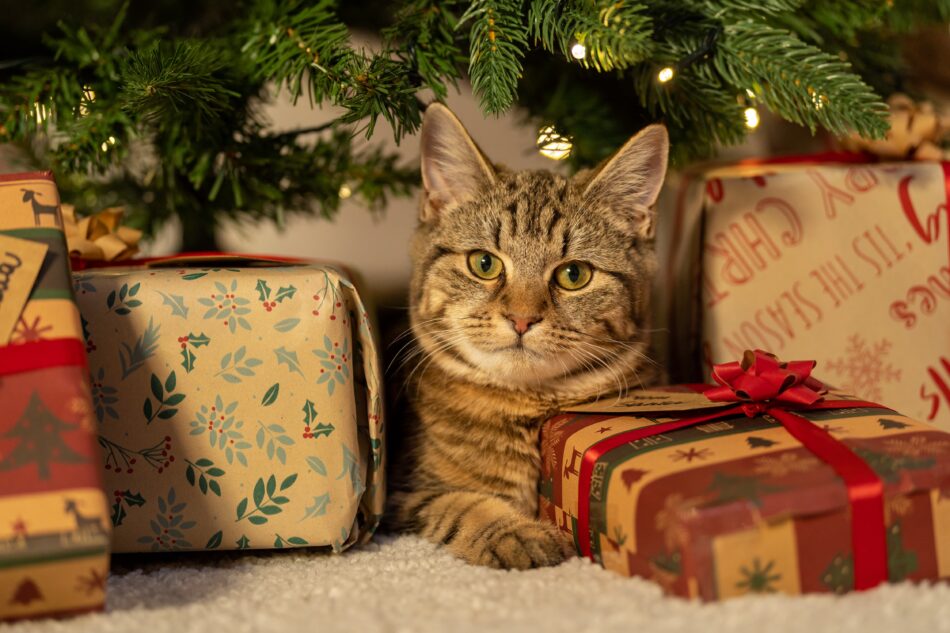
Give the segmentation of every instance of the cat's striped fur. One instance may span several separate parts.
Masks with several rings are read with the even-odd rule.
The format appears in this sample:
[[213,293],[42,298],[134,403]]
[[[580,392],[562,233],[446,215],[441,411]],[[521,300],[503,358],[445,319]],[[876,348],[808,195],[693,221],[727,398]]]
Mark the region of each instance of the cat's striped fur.
[[[468,562],[502,568],[525,568],[556,564],[569,554],[569,543],[554,527],[536,520],[540,460],[538,441],[539,424],[565,403],[620,391],[649,382],[652,366],[646,361],[649,279],[653,269],[651,208],[665,172],[667,147],[665,128],[652,126],[633,139],[599,170],[569,179],[547,172],[511,172],[491,166],[451,112],[435,104],[426,113],[422,135],[423,198],[419,225],[412,244],[413,271],[410,312],[415,347],[405,362],[410,369],[403,390],[409,404],[404,434],[392,458],[396,467],[393,499],[396,523],[443,545]],[[594,271],[587,287],[566,291],[551,280],[557,266],[574,261],[589,263]],[[502,261],[505,269],[496,279],[484,280],[472,273],[467,256],[484,250]]]

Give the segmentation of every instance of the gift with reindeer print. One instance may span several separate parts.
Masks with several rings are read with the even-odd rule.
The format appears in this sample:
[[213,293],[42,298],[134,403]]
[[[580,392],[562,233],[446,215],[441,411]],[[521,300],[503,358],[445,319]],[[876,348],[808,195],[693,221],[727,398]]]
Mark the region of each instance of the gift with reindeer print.
[[369,317],[349,276],[339,268],[270,258],[208,256],[167,258],[126,266],[107,265],[75,273],[74,282],[82,314],[107,493],[111,496],[115,552],[270,548],[320,546],[339,551],[371,535],[383,510],[383,426],[378,363]]
[[666,593],[709,601],[756,593],[842,593],[905,580],[924,581],[950,578],[950,434],[878,404],[830,390],[812,377],[815,361],[782,362],[758,349],[744,354],[742,361],[716,365],[712,373],[717,384],[668,387],[570,407],[544,424],[541,431],[541,515],[571,536],[579,553],[618,573],[643,577],[660,584]]
[[57,189],[50,173],[26,173],[0,176],[0,404],[0,620],[100,610],[104,604],[110,525],[106,500],[102,492],[94,412],[91,403],[82,328],[69,277],[69,262]]

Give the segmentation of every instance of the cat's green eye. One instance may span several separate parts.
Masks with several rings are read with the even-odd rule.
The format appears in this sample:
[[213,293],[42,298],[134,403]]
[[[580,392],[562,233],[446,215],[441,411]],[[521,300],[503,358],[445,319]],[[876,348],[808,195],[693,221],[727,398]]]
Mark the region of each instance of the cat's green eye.
[[593,271],[590,265],[584,262],[574,261],[560,265],[554,272],[554,280],[560,287],[566,290],[578,290],[586,286],[590,281],[592,277]]
[[481,279],[486,280],[492,280],[498,277],[502,272],[504,267],[502,261],[497,257],[486,251],[474,251],[468,255],[468,264],[472,273]]

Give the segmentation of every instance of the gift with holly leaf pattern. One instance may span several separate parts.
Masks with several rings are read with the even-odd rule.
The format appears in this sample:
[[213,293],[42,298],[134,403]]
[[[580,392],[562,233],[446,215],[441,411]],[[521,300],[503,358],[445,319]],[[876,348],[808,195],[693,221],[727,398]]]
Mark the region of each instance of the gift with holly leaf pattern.
[[74,275],[89,362],[107,492],[110,496],[116,552],[272,548],[318,546],[339,551],[372,535],[383,507],[383,426],[378,360],[369,316],[347,272],[332,266],[245,256],[195,256],[91,267]]
[[870,588],[887,581],[944,579],[950,577],[950,434],[881,406],[829,390],[810,376],[815,361],[782,362],[761,351],[747,352],[742,361],[717,365],[713,375],[718,384],[670,387],[572,407],[544,424],[541,435],[542,465],[541,514],[572,536],[578,552],[621,574],[643,576],[661,585],[666,593],[705,600],[717,600],[752,593],[844,592]]
[[95,428],[80,319],[69,278],[69,264],[58,191],[50,173],[0,175],[0,404],[0,620],[100,610],[104,605],[110,527],[106,501],[102,493]]

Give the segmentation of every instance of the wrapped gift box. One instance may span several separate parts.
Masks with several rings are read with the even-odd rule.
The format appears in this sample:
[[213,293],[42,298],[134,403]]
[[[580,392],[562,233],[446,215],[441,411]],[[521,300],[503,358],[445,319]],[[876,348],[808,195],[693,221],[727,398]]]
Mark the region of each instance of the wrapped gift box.
[[[712,601],[755,592],[840,592],[869,587],[886,578],[892,581],[947,578],[950,568],[950,435],[883,407],[829,393],[809,410],[789,405],[801,428],[786,425],[787,414],[765,406],[755,410],[713,401],[691,390],[674,389],[632,393],[625,400],[594,403],[562,413],[544,424],[541,435],[542,457],[541,514],[572,536],[579,551],[620,574],[641,576],[659,583],[666,593]],[[850,503],[866,491],[871,497]]]
[[98,610],[104,605],[110,525],[99,473],[94,414],[91,402],[79,313],[73,297],[57,189],[50,173],[0,175],[0,404],[0,620]]
[[761,347],[786,357],[817,359],[824,381],[861,397],[890,404],[915,419],[931,422],[950,431],[950,252],[949,163],[863,163],[863,156],[846,154],[811,158],[783,164],[779,161],[699,170],[683,174],[661,196],[657,245],[661,264],[656,305],[665,330],[657,333],[672,382],[696,382],[713,364],[736,357],[743,349]]
[[372,534],[383,508],[383,425],[378,360],[368,315],[348,275],[335,267],[233,257],[168,259],[134,267],[110,266],[83,271],[74,276],[86,337],[106,488],[111,495],[115,552],[328,546],[338,551]]

